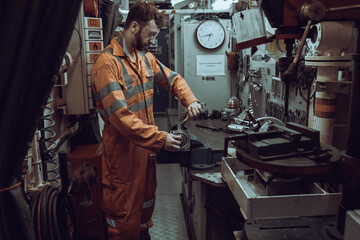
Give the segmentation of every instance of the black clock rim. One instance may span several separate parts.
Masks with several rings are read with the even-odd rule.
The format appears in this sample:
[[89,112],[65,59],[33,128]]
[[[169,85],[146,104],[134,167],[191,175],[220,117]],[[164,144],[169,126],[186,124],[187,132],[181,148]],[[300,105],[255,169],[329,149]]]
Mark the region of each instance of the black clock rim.
[[[213,19],[205,19],[207,20],[203,20],[196,28],[195,33],[195,38],[198,44],[202,47],[209,50],[213,50],[218,48],[222,46],[224,44],[226,37],[226,32],[224,27],[219,20]],[[223,40],[217,47],[211,48],[203,46],[198,39],[197,34],[199,27],[206,22],[208,22],[209,21],[214,21],[218,23],[219,23],[223,30],[224,34],[224,38]]]

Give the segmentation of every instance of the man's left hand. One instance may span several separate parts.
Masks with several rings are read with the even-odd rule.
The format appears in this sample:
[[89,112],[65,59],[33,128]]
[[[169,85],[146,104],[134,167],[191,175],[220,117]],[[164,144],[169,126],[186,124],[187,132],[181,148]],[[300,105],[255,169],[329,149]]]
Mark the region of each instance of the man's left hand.
[[200,115],[201,109],[201,105],[196,101],[192,103],[188,106],[187,110],[188,116],[192,118]]

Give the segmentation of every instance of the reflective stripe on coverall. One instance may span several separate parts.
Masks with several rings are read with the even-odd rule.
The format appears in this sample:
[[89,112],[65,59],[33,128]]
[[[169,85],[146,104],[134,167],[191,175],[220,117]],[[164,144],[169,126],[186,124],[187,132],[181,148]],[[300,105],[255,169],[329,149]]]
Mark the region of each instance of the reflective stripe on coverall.
[[151,218],[154,208],[156,184],[156,160],[153,155],[162,149],[168,133],[159,130],[155,125],[153,113],[153,84],[155,83],[168,89],[171,93],[177,97],[186,108],[194,101],[198,101],[193,94],[184,79],[178,74],[172,71],[157,60],[152,53],[136,51],[137,61],[130,58],[121,32],[99,56],[92,69],[92,87],[97,108],[104,121],[102,156],[102,182],[103,186],[102,203],[102,208],[107,218],[107,227],[111,239],[138,239],[141,230],[152,226]]

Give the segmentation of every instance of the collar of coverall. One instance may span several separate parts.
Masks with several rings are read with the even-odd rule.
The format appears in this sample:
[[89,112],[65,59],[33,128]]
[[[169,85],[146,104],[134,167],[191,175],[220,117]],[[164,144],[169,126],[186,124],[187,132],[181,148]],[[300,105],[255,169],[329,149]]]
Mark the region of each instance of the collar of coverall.
[[[121,31],[119,31],[119,33],[116,38],[117,39],[111,40],[114,41],[113,54],[117,56],[124,56],[129,57],[127,46],[125,43],[125,40],[123,36],[123,32]],[[146,49],[143,51],[135,50],[141,55],[139,56],[144,57],[147,52],[147,49]]]

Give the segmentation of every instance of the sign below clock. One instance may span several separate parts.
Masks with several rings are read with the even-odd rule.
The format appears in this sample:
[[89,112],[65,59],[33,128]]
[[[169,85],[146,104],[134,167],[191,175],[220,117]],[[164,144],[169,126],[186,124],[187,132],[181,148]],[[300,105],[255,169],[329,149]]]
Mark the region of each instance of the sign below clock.
[[199,76],[210,76],[208,75],[215,76],[224,76],[225,74],[225,55],[197,55],[196,58],[196,75]]

